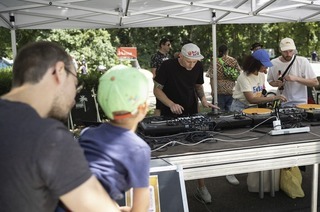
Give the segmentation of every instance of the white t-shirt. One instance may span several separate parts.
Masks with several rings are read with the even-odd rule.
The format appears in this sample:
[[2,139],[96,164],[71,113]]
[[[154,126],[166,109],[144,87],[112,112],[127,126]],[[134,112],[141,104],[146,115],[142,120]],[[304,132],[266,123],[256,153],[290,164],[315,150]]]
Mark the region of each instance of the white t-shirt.
[[265,80],[265,74],[258,71],[258,75],[250,74],[249,76],[244,72],[242,72],[238,78],[235,86],[233,94],[233,98],[236,99],[249,106],[253,105],[248,102],[244,95],[244,92],[252,92],[255,98],[256,97],[260,97],[262,94],[262,90],[266,88],[264,84]]
[[[282,106],[287,107],[293,107],[299,104],[303,104],[307,103],[308,98],[307,91],[307,86],[304,85],[297,82],[290,82],[286,81],[284,87],[282,94],[287,98],[287,102],[282,103]],[[312,68],[309,62],[306,58],[299,56],[298,55],[286,75],[292,75],[301,77],[307,79],[312,79],[317,77]],[[269,68],[267,80],[269,83],[278,79],[280,75],[284,73],[291,61],[287,62],[283,62],[278,58],[271,60],[273,66]],[[279,95],[279,89],[278,92]]]

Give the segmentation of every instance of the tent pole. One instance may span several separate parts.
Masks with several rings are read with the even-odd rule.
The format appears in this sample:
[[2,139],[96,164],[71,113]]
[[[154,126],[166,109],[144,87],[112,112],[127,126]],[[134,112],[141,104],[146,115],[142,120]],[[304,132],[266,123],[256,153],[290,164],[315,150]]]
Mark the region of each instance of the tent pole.
[[15,29],[11,29],[11,43],[12,47],[13,59],[15,59],[17,53],[16,40],[16,36]]
[[[212,44],[213,50],[212,48],[213,56],[212,60],[213,62],[213,94],[214,92],[213,99],[214,105],[218,105],[217,86],[217,62],[216,45],[217,47],[216,40],[216,20],[215,11],[213,11],[212,14]],[[214,112],[217,113],[217,109],[214,109]]]
[[13,57],[13,61],[15,58],[17,53],[16,44],[16,39],[15,24],[15,17],[14,13],[11,12],[9,15],[9,19],[11,24],[11,41],[12,49]]

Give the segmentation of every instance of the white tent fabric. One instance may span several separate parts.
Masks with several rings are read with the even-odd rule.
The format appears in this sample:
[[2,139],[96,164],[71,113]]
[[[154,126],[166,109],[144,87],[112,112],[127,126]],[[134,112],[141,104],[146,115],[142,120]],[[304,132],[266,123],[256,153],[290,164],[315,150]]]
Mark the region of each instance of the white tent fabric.
[[[0,0],[0,26],[11,29],[13,55],[16,55],[15,29],[58,29],[79,28],[83,29],[96,28],[126,28],[149,27],[194,25],[207,25],[212,24],[212,37],[213,49],[216,49],[216,24],[268,23],[285,22],[314,22],[320,20],[320,0],[209,0],[50,0]],[[214,99],[217,100],[217,83],[215,78]],[[213,66],[214,74],[216,77],[216,63],[214,62]],[[216,61],[216,50],[213,53],[213,61]]]
[[59,29],[72,28],[120,28],[172,26],[191,25],[198,25],[211,24],[215,22],[219,24],[242,23],[263,23],[286,22],[308,22],[320,20],[320,0],[211,0],[50,0],[0,0],[0,25],[7,28],[26,29],[51,29],[55,28]]

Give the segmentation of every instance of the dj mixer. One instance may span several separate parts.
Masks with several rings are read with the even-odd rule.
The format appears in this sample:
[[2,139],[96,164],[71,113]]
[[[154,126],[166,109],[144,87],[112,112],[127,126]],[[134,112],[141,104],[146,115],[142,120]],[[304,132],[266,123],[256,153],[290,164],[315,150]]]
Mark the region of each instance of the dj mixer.
[[200,114],[198,115],[184,117],[170,118],[161,116],[149,117],[145,118],[142,122],[139,123],[138,131],[139,129],[143,134],[148,135],[167,135],[190,131],[206,131],[213,130],[213,125],[214,123],[210,116]]
[[198,114],[191,116],[170,118],[161,116],[148,117],[141,121],[138,127],[138,131],[144,135],[153,136],[171,135],[178,133],[196,131],[219,131],[225,129],[240,128],[270,125],[271,128],[273,123],[278,117],[283,125],[288,124],[297,124],[302,122],[303,120],[320,119],[320,112],[317,113],[313,110],[312,114],[310,111],[303,108],[299,108],[284,108],[272,111],[273,110],[262,108],[250,108],[250,110],[244,110],[239,113],[215,114],[211,112]]

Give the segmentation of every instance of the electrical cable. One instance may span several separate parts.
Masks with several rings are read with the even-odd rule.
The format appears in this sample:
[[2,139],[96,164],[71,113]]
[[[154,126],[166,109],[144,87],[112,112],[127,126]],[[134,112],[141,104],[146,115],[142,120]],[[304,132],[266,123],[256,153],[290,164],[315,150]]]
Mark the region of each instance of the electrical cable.
[[230,135],[228,136],[233,135],[233,136],[236,135],[240,135],[245,134],[249,132],[254,130],[256,128],[260,126],[270,120],[274,118],[276,118],[276,116],[272,116],[270,117],[256,125],[248,130],[242,132],[236,133],[225,133],[217,132],[218,135]]

